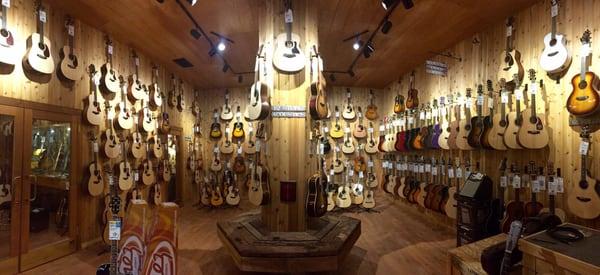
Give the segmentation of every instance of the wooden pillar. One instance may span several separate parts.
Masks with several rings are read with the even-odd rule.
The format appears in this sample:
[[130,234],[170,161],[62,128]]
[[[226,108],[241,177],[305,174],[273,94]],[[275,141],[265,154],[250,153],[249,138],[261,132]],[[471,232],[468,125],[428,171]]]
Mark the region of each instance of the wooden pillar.
[[[308,156],[309,142],[308,137],[310,122],[307,111],[307,118],[269,118],[269,133],[266,151],[266,160],[271,174],[270,178],[272,199],[270,204],[262,207],[262,221],[273,231],[304,231],[306,227],[306,217],[304,208],[306,187],[306,181],[312,172],[312,162]],[[305,68],[298,73],[294,74],[281,73],[274,68],[272,61],[275,48],[275,39],[278,34],[285,32],[284,16],[285,4],[283,0],[265,0],[260,10],[259,21],[259,43],[264,45],[264,54],[266,54],[266,83],[271,87],[271,105],[276,106],[307,106],[310,82],[310,58],[313,45],[318,45],[317,20],[318,14],[315,1],[303,0],[292,0],[293,19],[292,31],[300,36],[300,46],[305,56]],[[296,202],[280,202],[280,181],[296,181]]]

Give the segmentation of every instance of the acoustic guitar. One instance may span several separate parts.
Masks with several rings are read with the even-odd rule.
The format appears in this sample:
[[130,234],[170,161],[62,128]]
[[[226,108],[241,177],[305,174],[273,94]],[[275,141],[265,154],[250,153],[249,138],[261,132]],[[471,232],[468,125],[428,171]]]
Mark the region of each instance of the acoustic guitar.
[[430,137],[428,143],[429,144],[431,149],[440,149],[441,147],[439,143],[439,137],[440,137],[442,133],[442,129],[440,123],[439,117],[440,117],[439,108],[437,99],[434,99],[434,102],[433,107],[431,113],[431,120],[432,126],[430,129]]
[[400,118],[399,129],[396,133],[396,140],[394,145],[394,149],[399,152],[406,152],[409,150],[406,146],[407,141],[406,139],[407,135],[406,124],[406,118],[404,113],[400,113],[402,114],[399,114]]
[[335,199],[335,202],[338,207],[342,208],[346,208],[350,207],[352,203],[351,198],[351,194],[350,196],[351,190],[349,184],[350,180],[348,174],[346,174],[344,183],[339,186],[337,190],[337,195]]
[[[448,138],[448,147],[452,150],[454,150],[459,149],[456,143],[460,129],[460,122],[461,118],[460,111],[460,104],[456,104],[456,106],[451,106],[448,111],[449,126],[448,131],[449,131]],[[452,118],[452,113],[454,113],[454,120],[450,119]],[[458,93],[458,95],[457,99],[460,99],[460,93]]]
[[523,92],[520,88],[520,82],[517,75],[514,75],[513,78],[514,87],[513,94],[514,102],[514,106],[511,110],[508,115],[508,124],[504,134],[504,143],[508,148],[513,149],[520,149],[524,148],[520,145],[518,138],[518,133],[523,121],[521,110],[521,101],[523,97]]
[[563,192],[559,188],[559,180],[562,185],[561,169],[558,167],[555,175],[554,171],[554,167],[552,162],[548,162],[548,207],[542,209],[539,213],[547,213],[551,215],[555,215],[561,219],[561,221],[566,221],[566,214],[564,210],[556,207],[556,196],[559,192]]
[[[448,217],[452,219],[456,219],[457,215],[457,202],[455,196],[459,188],[460,181],[461,180],[457,178],[452,184],[452,179],[456,178],[454,172],[455,170],[452,164],[451,158],[449,156],[448,161],[448,181],[449,185],[448,192],[448,198],[444,206],[444,212]],[[457,160],[456,167],[460,165]]]
[[306,197],[306,204],[305,206],[307,215],[311,217],[320,217],[324,215],[327,211],[326,204],[325,192],[325,188],[328,184],[327,177],[324,173],[322,168],[324,160],[321,157],[317,162],[317,172],[311,176],[308,180],[308,189]]
[[336,144],[334,152],[334,158],[333,158],[331,163],[331,167],[335,174],[339,174],[343,172],[345,167],[344,164],[339,157],[338,152],[340,150],[338,146]]
[[370,120],[376,120],[378,117],[377,111],[377,107],[374,103],[373,101],[374,99],[374,95],[372,90],[370,90],[369,95],[369,105],[367,106],[367,110],[365,113],[365,117]]
[[131,165],[128,160],[127,148],[128,143],[126,139],[121,140],[121,144],[123,144],[122,149],[122,154],[123,158],[119,164],[119,172],[118,183],[119,189],[124,191],[130,189],[133,185],[133,176],[132,169]]
[[284,15],[286,32],[278,35],[275,42],[275,51],[273,54],[273,66],[278,70],[285,73],[296,73],[304,69],[305,63],[305,57],[300,46],[300,37],[296,34],[292,32],[293,16],[293,12],[291,4],[291,0],[285,0],[285,13]]
[[369,127],[368,130],[367,128],[368,136],[365,146],[365,152],[368,154],[374,154],[378,152],[377,143],[377,141],[375,137],[373,124],[372,122],[369,122]]
[[579,117],[584,117],[589,116],[597,112],[600,105],[600,96],[598,92],[600,82],[595,74],[589,70],[587,59],[591,52],[591,32],[587,29],[580,39],[582,44],[580,56],[581,56],[581,62],[580,73],[572,78],[571,82],[573,89],[567,100],[566,108],[573,115]]
[[425,114],[425,110],[424,103],[419,112],[419,117],[415,120],[417,121],[415,129],[413,129],[413,133],[415,134],[412,143],[412,147],[416,150],[421,150],[425,149],[425,144],[423,144],[423,137],[427,135],[427,131],[428,131],[427,127],[422,124],[424,124]]
[[363,120],[363,115],[361,107],[359,105],[357,114],[358,120],[354,125],[352,132],[352,135],[357,139],[361,139],[366,137],[367,135],[367,130],[364,125]]
[[38,1],[36,9],[36,14],[37,32],[34,33],[26,40],[27,48],[22,64],[24,69],[37,73],[45,75],[49,75],[53,73],[55,68],[55,64],[51,52],[51,42],[44,34],[44,25],[47,20],[46,11],[40,1]]
[[[483,89],[482,85],[480,83],[477,88],[476,107],[476,116],[471,117],[470,123],[471,129],[468,134],[467,139],[468,145],[474,148],[482,148],[481,141],[482,135],[484,131],[484,127],[482,113],[482,107],[484,102]],[[470,108],[468,107],[470,113]]]
[[98,275],[111,275],[118,274],[118,263],[119,249],[118,240],[109,238],[110,222],[121,222],[122,220],[120,213],[122,209],[121,204],[121,199],[117,193],[112,173],[109,168],[106,173],[109,183],[109,194],[106,195],[105,200],[105,208],[103,216],[104,229],[102,236],[104,242],[110,246],[110,263],[103,264],[98,267],[96,273]]
[[346,123],[346,127],[344,131],[345,132],[344,139],[342,146],[342,152],[346,154],[352,154],[355,152],[356,148],[354,144],[353,140],[350,135],[349,123],[347,121]]
[[102,76],[100,83],[100,91],[105,94],[109,97],[114,97],[114,95],[120,91],[120,82],[118,77],[119,75],[112,63],[113,51],[113,47],[111,39],[107,36],[105,37],[106,43],[106,58],[107,60],[105,64],[103,64],[101,68]]
[[0,66],[10,68],[10,71],[14,70],[14,67],[16,63],[16,54],[15,39],[11,31],[7,26],[8,22],[8,10],[10,6],[10,1],[3,1],[4,4],[0,4]]
[[241,201],[240,192],[237,182],[234,175],[233,179],[232,184],[227,187],[227,194],[225,200],[225,201],[228,205],[235,206],[239,205],[240,201]]
[[487,88],[486,105],[488,110],[487,114],[483,115],[483,130],[480,142],[481,146],[485,149],[493,149],[489,141],[492,133],[495,104],[494,103],[494,94],[493,90],[492,81],[488,79],[486,83]]
[[[163,145],[160,138],[160,134],[158,132],[158,124],[157,126],[156,124],[155,129],[152,133],[152,135],[148,134],[148,144],[152,144],[151,150],[154,156],[158,159],[162,158],[163,154]],[[155,123],[158,120],[154,119]]]
[[249,126],[248,137],[244,143],[243,144],[242,149],[244,153],[248,155],[252,155],[256,153],[257,149],[256,144],[256,139],[254,136],[253,130],[252,123],[249,123]]
[[126,82],[121,75],[119,77],[120,81],[121,93],[121,101],[117,105],[116,110],[117,112],[116,117],[117,117],[115,125],[117,128],[122,129],[128,130],[132,128],[134,123],[131,110],[126,97]]
[[103,177],[102,166],[100,163],[100,159],[98,155],[99,149],[99,145],[98,145],[96,136],[92,133],[90,133],[90,137],[92,152],[92,162],[88,165],[89,177],[87,183],[88,191],[93,198],[102,194],[104,190],[104,182]]
[[312,119],[317,120],[323,119],[327,117],[329,110],[327,103],[326,94],[326,83],[324,78],[322,74],[323,62],[320,56],[316,51],[316,46],[313,46],[313,50],[315,51],[315,57],[310,60],[316,59],[311,64],[311,80],[312,78],[311,87],[311,96],[309,102],[309,108],[310,114]]
[[141,129],[146,132],[149,133],[155,130],[156,125],[155,121],[155,117],[152,112],[148,106],[146,99],[142,99],[141,102],[142,109],[141,109],[139,117],[139,124],[143,125],[142,126]]
[[450,127],[451,119],[451,112],[452,100],[451,95],[447,97],[440,97],[439,120],[439,127],[440,131],[437,142],[440,148],[446,150],[450,150],[449,142],[448,141],[451,131]]
[[397,93],[394,100],[394,107],[393,109],[394,113],[399,114],[406,111],[404,100],[405,99],[403,95],[400,94],[400,85],[401,81],[399,80],[397,87]]
[[133,74],[129,75],[129,79],[128,96],[130,100],[134,102],[144,99],[149,99],[146,96],[145,87],[139,78],[139,71],[140,61],[138,55],[133,49],[131,56],[133,60],[135,69]]
[[355,111],[354,106],[351,99],[352,98],[351,91],[348,87],[346,90],[347,91],[346,93],[347,101],[343,108],[342,117],[346,120],[354,120],[356,116],[356,112]]
[[221,187],[217,180],[213,180],[211,185],[212,185],[211,199],[210,202],[211,206],[216,207],[223,205],[224,201],[223,196],[221,191]]
[[380,121],[379,126],[379,138],[377,147],[379,152],[385,152],[383,146],[384,145],[386,140],[385,135],[385,121],[386,119],[387,121],[387,117],[383,120]]
[[512,181],[512,185],[514,192],[514,200],[510,201],[506,206],[506,214],[501,224],[502,232],[507,233],[510,228],[510,224],[514,221],[521,220],[524,216],[524,204],[520,199],[521,177],[518,168],[515,167],[515,165],[511,165]]
[[112,107],[109,101],[105,101],[105,110],[107,114],[107,126],[103,136],[102,135],[104,145],[103,148],[103,152],[105,156],[111,159],[118,158],[120,154],[121,146],[120,140],[117,136],[113,126],[114,115],[112,111]]
[[374,193],[373,189],[371,187],[367,186],[365,191],[364,192],[364,199],[361,205],[363,208],[367,209],[371,209],[375,207],[376,205]]
[[268,170],[262,163],[260,159],[260,152],[257,152],[256,159],[251,178],[251,183],[249,189],[249,200],[253,205],[258,206],[266,205],[270,203],[271,197],[269,174]]
[[536,108],[536,96],[538,89],[543,88],[543,82],[540,81],[539,88],[536,82],[535,70],[531,69],[529,72],[530,85],[529,86],[529,97],[530,95],[529,105],[522,113],[523,121],[517,135],[520,146],[530,149],[540,149],[546,147],[549,141],[549,137],[543,118],[537,115]]
[[500,55],[498,60],[501,60],[500,65],[498,71],[498,80],[504,79],[508,82],[513,82],[513,75],[517,75],[520,83],[524,76],[524,70],[522,64],[521,57],[521,53],[517,50],[515,48],[513,44],[513,29],[514,17],[510,17],[507,19],[506,30],[506,43],[505,49]]
[[[163,134],[168,135],[170,132],[171,127],[170,120],[170,116],[166,109],[166,104],[161,104],[161,108],[160,106],[161,111],[157,121],[158,125],[158,131]],[[199,121],[200,114],[199,113],[195,115],[195,117],[196,121],[194,125],[194,134],[200,136],[202,136],[201,131],[201,127]]]
[[415,73],[416,72],[412,71],[410,77],[410,84],[408,92],[408,96],[405,104],[407,109],[415,109],[419,107],[418,91],[415,87],[414,89],[414,83]]
[[500,89],[499,93],[500,103],[500,111],[493,115],[492,123],[492,127],[489,132],[487,136],[487,143],[495,150],[508,150],[504,142],[504,136],[509,122],[506,111],[506,106],[509,101],[509,97],[508,93],[506,89],[506,83],[503,79],[500,82]]
[[211,162],[210,170],[214,172],[216,172],[221,171],[223,167],[222,164],[222,163],[219,157],[218,151],[219,151],[217,147],[215,145],[215,149],[213,151],[213,158]]
[[150,158],[150,152],[149,145],[150,144],[146,143],[146,158],[143,162],[142,167],[143,165],[142,180],[143,184],[147,186],[149,186],[155,183],[156,181],[156,176],[151,159]]
[[163,104],[163,93],[162,93],[158,82],[159,74],[159,69],[157,65],[153,65],[152,68],[152,83],[149,87],[150,93],[149,99],[150,97],[149,104],[154,108],[160,108]]
[[244,157],[243,157],[240,152],[235,158],[234,160],[233,171],[237,174],[245,174],[246,170],[246,166]]
[[104,102],[102,98],[98,94],[98,90],[101,76],[100,72],[95,71],[95,67],[91,65],[90,74],[90,86],[91,90],[90,95],[88,95],[84,112],[86,120],[89,124],[96,126],[100,125],[102,121],[102,105]]
[[229,90],[226,90],[224,95],[225,101],[221,109],[220,118],[221,120],[226,121],[232,120],[234,115],[232,109],[231,105],[229,103],[229,99],[230,95]]
[[250,89],[250,100],[249,104],[247,108],[248,114],[248,118],[251,120],[262,120],[267,118],[270,113],[271,107],[269,100],[269,88],[265,83],[261,81],[261,69],[260,71],[261,59],[264,63],[264,56],[260,56],[264,46],[265,45],[261,45],[257,54],[256,62],[255,67],[255,77],[254,82]]
[[80,80],[83,73],[83,67],[79,63],[79,51],[74,47],[75,27],[74,23],[71,17],[66,18],[65,26],[67,31],[68,39],[68,45],[63,46],[59,54],[61,59],[59,67],[59,74],[62,78],[67,80],[74,81]]
[[464,103],[463,107],[465,116],[465,118],[459,121],[459,129],[457,137],[456,142],[457,147],[461,150],[471,150],[475,149],[469,143],[468,137],[472,129],[471,109],[472,103],[471,93],[471,89],[467,87],[466,95],[464,99]]
[[236,113],[236,121],[233,126],[232,136],[237,139],[241,139],[245,137],[245,132],[243,124],[241,121],[241,115],[240,106],[237,106]]
[[350,195],[351,199],[351,203],[357,205],[361,205],[364,201],[364,186],[361,182],[361,178],[359,178],[355,181],[352,179],[350,179],[350,188],[351,192]]
[[583,126],[580,134],[581,138],[580,151],[581,158],[580,177],[579,181],[569,191],[567,202],[568,207],[571,213],[583,219],[594,219],[600,216],[600,182],[591,176],[590,170],[587,167],[587,157],[591,141],[589,131],[589,126]]
[[131,139],[132,143],[131,148],[131,153],[133,157],[137,160],[143,158],[145,155],[145,144],[142,135],[139,130],[138,123],[138,117],[137,112],[133,109],[132,108],[133,120],[135,128],[135,131],[131,133]]
[[331,128],[329,133],[332,138],[337,139],[344,137],[344,130],[340,124],[339,121],[339,115],[340,117],[338,106],[335,106],[335,119],[332,123],[332,128]]
[[226,131],[225,132],[225,136],[224,140],[220,141],[219,146],[219,151],[223,154],[232,154],[234,149],[233,147],[234,147],[232,142],[229,136],[229,124],[226,124],[225,127]]
[[564,35],[557,32],[557,20],[559,8],[558,0],[551,0],[551,32],[550,32],[544,36],[544,49],[540,57],[540,67],[549,74],[560,74],[565,71],[570,67],[572,60],[571,54],[570,53],[566,46],[567,41]]
[[[543,207],[544,207],[542,203],[537,200],[537,194],[540,190],[539,182],[537,180],[538,175],[543,175],[543,166],[538,170],[535,166],[535,162],[531,161],[529,170],[530,172],[529,182],[531,194],[530,201],[526,202],[524,206],[524,217],[535,217],[539,214]],[[536,174],[536,169],[538,171]]]
[[221,125],[218,121],[219,114],[217,109],[216,108],[213,112],[213,123],[211,124],[210,131],[210,137],[214,139],[220,139],[222,135],[221,126]]

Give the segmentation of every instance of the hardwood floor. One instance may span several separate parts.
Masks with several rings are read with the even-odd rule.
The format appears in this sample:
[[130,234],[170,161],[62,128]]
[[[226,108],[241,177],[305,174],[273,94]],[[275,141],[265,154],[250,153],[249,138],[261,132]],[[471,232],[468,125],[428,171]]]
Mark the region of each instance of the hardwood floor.
[[[381,193],[376,196],[379,205],[374,209],[379,212],[361,212],[345,214],[362,220],[362,234],[346,260],[345,268],[334,274],[445,274],[448,263],[447,251],[455,245],[455,237],[451,231],[428,220],[416,209],[398,202],[394,203],[385,194]],[[222,209],[196,209],[189,206],[183,208],[180,218],[178,261],[178,274],[246,274],[237,270],[232,260],[225,251],[216,235],[216,221],[224,220],[248,211],[256,211],[246,201],[240,208]],[[101,248],[89,248],[28,271],[23,274],[93,274],[97,265],[109,260],[109,254],[97,255]]]

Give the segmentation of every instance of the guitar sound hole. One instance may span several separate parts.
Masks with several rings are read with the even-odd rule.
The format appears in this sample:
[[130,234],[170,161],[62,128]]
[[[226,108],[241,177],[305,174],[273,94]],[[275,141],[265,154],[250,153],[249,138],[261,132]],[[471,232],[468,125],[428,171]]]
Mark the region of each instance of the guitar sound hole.
[[587,181],[583,180],[579,182],[579,186],[580,188],[585,190],[586,189],[587,189],[589,185]]
[[471,130],[471,126],[469,125],[467,125],[464,127],[466,131],[470,131]]
[[[587,86],[587,81],[583,80],[581,80],[578,85],[578,88],[581,89],[585,89]],[[579,100],[579,96],[577,99]],[[586,98],[587,100],[587,95]]]
[[556,45],[557,41],[556,38],[552,38],[554,39],[551,39],[549,44],[551,45],[549,46],[553,46]]
[[38,42],[38,46],[41,51],[45,51],[45,47],[44,43],[40,42],[39,44]]
[[5,38],[7,38],[9,34],[7,30],[5,29],[0,29],[0,35]]
[[499,125],[502,127],[506,127],[506,123],[507,125],[506,121],[503,120],[499,122]]

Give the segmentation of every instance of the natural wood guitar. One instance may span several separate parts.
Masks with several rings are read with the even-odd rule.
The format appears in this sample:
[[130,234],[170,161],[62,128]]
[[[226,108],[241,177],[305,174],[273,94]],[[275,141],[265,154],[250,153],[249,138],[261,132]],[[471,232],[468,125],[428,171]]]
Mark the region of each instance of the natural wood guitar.
[[506,89],[506,84],[504,80],[500,80],[500,89],[499,93],[500,103],[500,111],[493,115],[492,125],[493,125],[487,137],[488,142],[493,149],[498,150],[508,150],[504,142],[504,136],[509,122],[506,111],[506,106],[509,100],[509,95]]
[[118,158],[120,156],[121,146],[120,139],[118,138],[113,126],[113,121],[114,119],[112,115],[108,115],[109,113],[112,114],[112,107],[108,100],[105,103],[105,108],[107,115],[107,126],[103,136],[104,145],[103,150],[104,155],[109,158],[112,159]]
[[509,122],[505,131],[504,138],[504,143],[508,148],[513,149],[522,149],[523,147],[519,144],[518,137],[518,133],[523,121],[521,110],[521,101],[523,92],[520,88],[520,82],[516,74],[513,78],[514,88],[513,93],[513,97],[515,98],[512,110],[508,115],[508,120]]
[[117,128],[124,130],[128,130],[132,128],[134,123],[131,109],[130,108],[130,104],[127,99],[126,94],[126,81],[120,75],[121,91],[121,102],[119,102],[116,108],[117,113],[116,116],[116,122],[115,124]]
[[[267,118],[270,114],[271,106],[269,100],[269,87],[266,83],[261,80],[261,66],[264,62],[264,57],[260,56],[263,49],[263,45],[261,45],[259,51],[257,55],[255,69],[255,77],[254,82],[250,89],[250,100],[249,104],[247,108],[248,114],[248,118],[251,120],[262,120]],[[266,75],[266,72],[263,73]]]
[[296,73],[305,68],[305,58],[301,46],[300,37],[296,34],[292,32],[293,14],[291,3],[291,0],[286,0],[285,3],[285,15],[284,13],[286,31],[277,36],[275,42],[275,51],[273,54],[273,66],[278,70],[285,73]]
[[114,95],[120,91],[120,82],[118,77],[119,73],[114,68],[112,63],[113,51],[113,47],[112,42],[108,36],[105,37],[106,43],[106,56],[107,62],[101,66],[102,77],[100,83],[100,91],[110,97],[114,97]]
[[472,128],[471,119],[471,110],[472,102],[471,93],[471,89],[467,88],[465,100],[464,109],[465,118],[460,120],[459,122],[458,135],[457,133],[456,143],[457,147],[461,150],[471,150],[475,149],[468,143],[469,134]]
[[75,81],[80,80],[83,74],[83,67],[80,63],[78,57],[80,55],[78,50],[74,47],[75,33],[75,26],[73,21],[70,17],[67,18],[65,26],[67,31],[68,39],[68,45],[64,45],[60,52],[61,61],[59,67],[59,75],[63,78],[71,81]]
[[98,93],[100,82],[101,77],[101,73],[96,71],[95,72],[95,67],[91,66],[90,73],[90,86],[91,92],[87,99],[85,108],[84,112],[86,120],[89,124],[96,126],[100,125],[102,121],[102,107],[104,103],[103,99]]
[[40,1],[36,8],[36,14],[37,32],[33,33],[27,40],[27,49],[22,64],[25,69],[44,75],[49,75],[53,73],[55,68],[55,64],[51,52],[51,42],[48,37],[45,36],[44,31],[44,25],[47,20],[46,11]]
[[570,209],[571,213],[583,219],[594,219],[600,216],[600,182],[591,176],[590,170],[588,169],[587,156],[591,142],[588,126],[584,126],[581,133],[582,145],[580,145],[580,149],[587,149],[585,150],[580,150],[581,156],[580,178],[570,191],[567,201],[568,207]]
[[549,141],[549,137],[543,117],[537,115],[536,108],[536,95],[539,89],[543,89],[543,84],[541,81],[539,87],[536,82],[535,70],[531,69],[529,72],[530,85],[529,86],[529,97],[530,95],[529,106],[522,112],[523,121],[518,133],[518,140],[520,145],[529,149],[540,149],[546,147]]
[[17,61],[16,56],[15,38],[11,30],[7,27],[8,17],[8,7],[4,5],[0,5],[0,62],[0,66],[10,68],[10,71],[14,70],[14,67]]
[[100,163],[100,159],[98,156],[99,147],[96,136],[92,133],[90,133],[90,138],[92,150],[92,162],[88,165],[89,177],[87,183],[88,191],[92,197],[98,196],[102,194],[104,190],[104,182],[103,177],[102,166]]
[[507,36],[506,37],[506,46],[504,51],[500,55],[498,60],[501,60],[500,65],[498,71],[498,80],[504,79],[508,82],[513,82],[513,75],[517,75],[520,83],[523,79],[524,75],[524,70],[522,64],[521,57],[521,53],[517,50],[515,48],[513,44],[513,26],[514,18],[510,16],[507,20],[506,29]]

